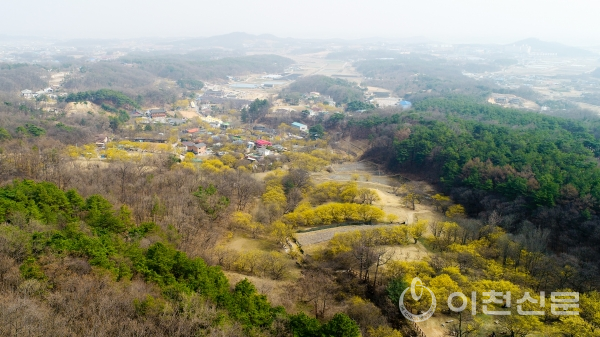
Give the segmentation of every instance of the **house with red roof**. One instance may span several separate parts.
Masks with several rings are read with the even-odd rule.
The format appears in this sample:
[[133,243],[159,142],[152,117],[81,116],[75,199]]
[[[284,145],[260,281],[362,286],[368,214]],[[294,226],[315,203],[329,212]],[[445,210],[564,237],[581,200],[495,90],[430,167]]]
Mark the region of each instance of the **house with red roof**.
[[258,148],[263,147],[271,146],[272,144],[272,143],[266,140],[259,139],[254,142]]

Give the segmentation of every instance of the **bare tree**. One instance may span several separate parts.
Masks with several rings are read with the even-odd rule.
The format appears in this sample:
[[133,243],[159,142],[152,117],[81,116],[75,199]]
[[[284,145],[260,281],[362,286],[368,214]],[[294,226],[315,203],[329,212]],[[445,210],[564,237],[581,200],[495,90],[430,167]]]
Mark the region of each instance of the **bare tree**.
[[298,290],[301,301],[312,303],[314,308],[315,318],[324,317],[330,301],[332,301],[335,288],[335,284],[330,275],[320,270],[304,270],[302,279],[298,283]]
[[392,259],[393,255],[393,250],[390,249],[385,247],[378,247],[374,249],[373,253],[375,261],[375,268],[373,280],[373,288],[375,288],[377,284],[377,280],[379,268],[380,267],[386,264]]

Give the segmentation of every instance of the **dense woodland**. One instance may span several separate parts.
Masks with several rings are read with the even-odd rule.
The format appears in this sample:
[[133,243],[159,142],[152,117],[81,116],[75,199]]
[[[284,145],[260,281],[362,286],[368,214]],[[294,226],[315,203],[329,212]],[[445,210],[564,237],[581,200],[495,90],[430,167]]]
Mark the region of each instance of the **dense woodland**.
[[[544,245],[538,249],[553,253],[562,258],[569,256],[578,272],[570,285],[580,290],[598,286],[597,279],[600,236],[600,202],[600,183],[598,123],[580,122],[477,103],[471,99],[463,97],[425,99],[416,103],[414,112],[381,116],[374,116],[348,122],[350,128],[358,130],[354,134],[372,138],[373,147],[366,156],[386,163],[391,169],[415,174],[438,183],[458,203],[465,206],[469,216],[486,220],[493,214],[499,215],[498,224],[507,231],[516,235],[536,228],[545,234],[538,241]],[[387,161],[386,153],[392,149],[396,155]]]

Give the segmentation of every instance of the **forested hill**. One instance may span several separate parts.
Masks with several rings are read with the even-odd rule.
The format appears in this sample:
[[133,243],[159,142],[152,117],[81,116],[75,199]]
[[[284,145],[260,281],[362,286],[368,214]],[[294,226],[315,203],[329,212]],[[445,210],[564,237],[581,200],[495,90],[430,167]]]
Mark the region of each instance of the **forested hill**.
[[367,79],[361,85],[380,87],[393,91],[399,97],[412,101],[434,96],[442,96],[454,94],[468,95],[483,98],[488,97],[492,92],[499,93],[510,93],[527,99],[534,100],[538,99],[538,95],[530,88],[524,87],[517,89],[505,89],[486,79],[477,80],[463,75],[463,72],[471,72],[480,73],[500,70],[503,60],[499,59],[491,63],[461,62],[454,60],[448,60],[427,55],[397,55],[390,59],[376,59],[370,58],[352,63],[354,67]]
[[324,324],[303,314],[288,315],[282,307],[273,307],[246,278],[230,289],[228,280],[219,267],[208,266],[201,258],[191,258],[174,247],[179,235],[174,228],[164,229],[150,222],[136,224],[130,209],[124,205],[117,210],[103,196],[93,195],[84,200],[75,190],[63,191],[51,183],[22,180],[0,188],[0,323],[0,335],[5,336],[24,331],[33,336],[74,336],[85,335],[92,329],[101,336],[282,336],[275,331],[285,331],[296,336],[356,337],[360,334],[357,324],[344,314],[338,314]]
[[[203,81],[226,82],[228,76],[237,76],[250,74],[282,72],[288,66],[294,62],[290,59],[275,55],[259,55],[222,57],[219,53],[214,60],[205,54],[192,53],[183,55],[173,54],[135,54],[113,61],[86,63],[74,69],[72,73],[65,80],[63,87],[69,91],[87,91],[108,88],[121,91],[144,102],[144,104],[162,104],[175,101],[181,96],[182,90],[198,90],[204,86]],[[169,81],[178,82],[176,87]],[[0,77],[0,87],[3,81]]]
[[28,88],[36,91],[45,87],[49,84],[40,77],[47,75],[47,71],[39,65],[19,64],[10,64],[0,63],[0,92],[18,92]]
[[175,55],[137,55],[129,56],[120,60],[121,62],[125,62],[137,65],[138,69],[148,72],[156,76],[175,80],[186,79],[212,80],[217,79],[224,79],[228,76],[242,75],[251,73],[276,72],[282,72],[285,68],[293,63],[291,59],[280,56],[267,54],[267,55],[234,56],[215,59],[206,59],[202,57],[198,57],[193,54]]
[[[384,161],[399,170],[417,173],[440,183],[452,195],[456,202],[463,204],[471,215],[487,220],[493,212],[502,216],[501,225],[509,231],[516,232],[530,223],[550,232],[548,247],[555,252],[570,252],[583,260],[598,263],[600,256],[600,172],[597,158],[600,154],[598,123],[568,120],[480,103],[464,97],[426,99],[414,104],[415,111],[387,116],[374,116],[349,121],[349,126],[355,130],[353,134],[374,137],[374,147],[367,155],[377,160]],[[395,157],[388,161],[384,155],[394,150]]]
[[312,92],[318,92],[323,95],[331,96],[335,102],[346,103],[353,101],[360,101],[363,97],[363,91],[353,83],[342,79],[335,79],[327,76],[319,75],[314,75],[300,78],[282,91],[282,96],[286,97],[287,95],[296,94],[302,94]]

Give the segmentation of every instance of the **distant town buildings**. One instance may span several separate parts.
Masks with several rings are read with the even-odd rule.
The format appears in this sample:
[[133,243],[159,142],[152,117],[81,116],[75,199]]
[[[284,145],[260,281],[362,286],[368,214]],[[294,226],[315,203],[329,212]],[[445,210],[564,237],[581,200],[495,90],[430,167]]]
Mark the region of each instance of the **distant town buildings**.
[[21,96],[27,99],[31,99],[39,97],[43,95],[45,95],[51,98],[56,98],[56,95],[53,94],[54,90],[53,88],[49,87],[35,92],[31,91],[33,90],[26,89],[21,91]]

